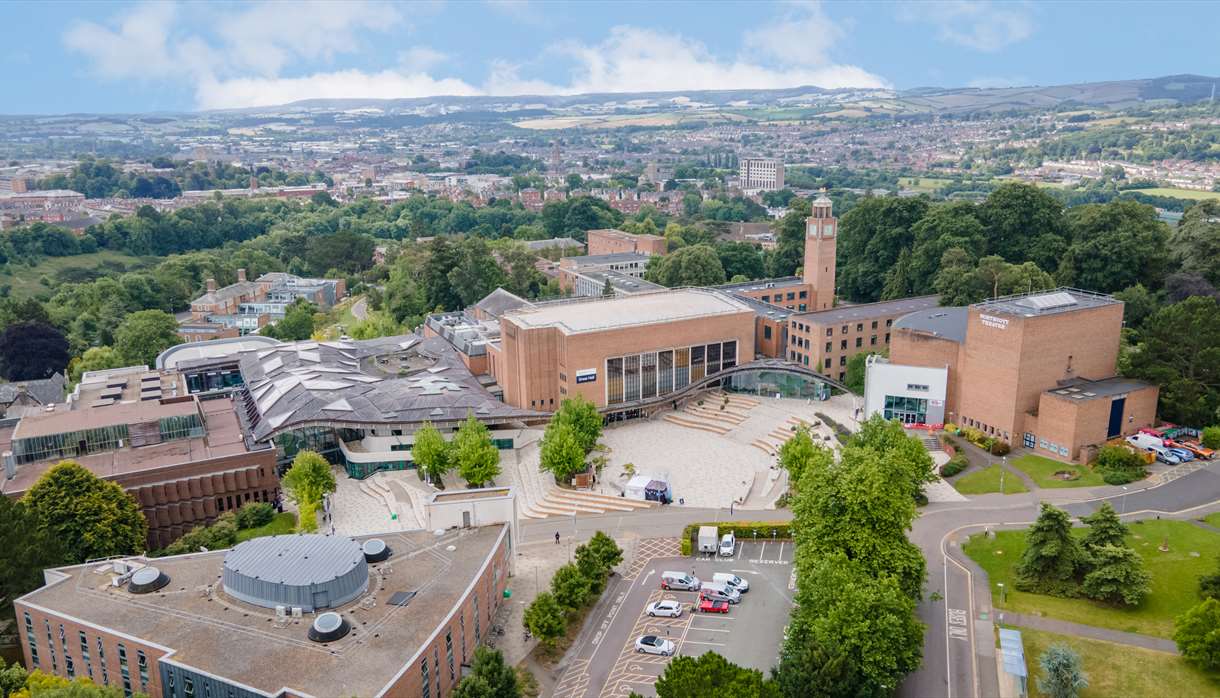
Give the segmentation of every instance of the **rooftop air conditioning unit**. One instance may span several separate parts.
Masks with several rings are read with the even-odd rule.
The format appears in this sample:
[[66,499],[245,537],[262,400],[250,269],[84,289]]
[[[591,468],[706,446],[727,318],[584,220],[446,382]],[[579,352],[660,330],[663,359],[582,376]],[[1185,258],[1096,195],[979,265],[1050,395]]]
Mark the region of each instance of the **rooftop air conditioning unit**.
[[287,611],[286,606],[282,605],[276,605],[275,609],[276,611],[276,617],[281,619],[287,617]]
[[291,612],[293,618],[298,619],[302,618],[302,609],[299,607],[292,607]]

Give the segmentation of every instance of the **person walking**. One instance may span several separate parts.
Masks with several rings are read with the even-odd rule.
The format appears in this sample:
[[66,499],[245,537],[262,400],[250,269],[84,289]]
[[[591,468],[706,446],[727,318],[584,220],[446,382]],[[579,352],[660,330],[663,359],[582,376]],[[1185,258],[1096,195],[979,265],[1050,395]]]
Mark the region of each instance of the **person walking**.
[[557,531],[555,534],[555,542],[556,544],[560,544],[560,539],[561,537],[559,532]]

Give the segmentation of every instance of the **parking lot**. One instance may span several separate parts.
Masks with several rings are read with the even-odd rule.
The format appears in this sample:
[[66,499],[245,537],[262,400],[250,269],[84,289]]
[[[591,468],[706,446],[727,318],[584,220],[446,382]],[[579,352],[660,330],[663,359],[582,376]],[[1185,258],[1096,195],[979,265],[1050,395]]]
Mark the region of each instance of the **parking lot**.
[[[738,664],[767,672],[776,663],[782,635],[793,602],[792,542],[747,542],[739,542],[734,556],[710,558],[657,558],[640,567],[633,577],[620,579],[607,593],[614,596],[608,608],[597,617],[590,617],[575,658],[556,686],[554,696],[565,698],[626,698],[632,691],[647,696],[654,696],[653,684],[672,658],[635,652],[635,640],[643,635],[656,635],[674,642],[675,654],[697,656],[712,650]],[[750,589],[727,614],[690,612],[698,602],[698,592],[661,590],[659,577],[666,571],[690,573],[707,582],[715,572],[731,572],[749,581]],[[683,614],[677,618],[652,618],[645,613],[649,603],[666,599],[683,603]]]

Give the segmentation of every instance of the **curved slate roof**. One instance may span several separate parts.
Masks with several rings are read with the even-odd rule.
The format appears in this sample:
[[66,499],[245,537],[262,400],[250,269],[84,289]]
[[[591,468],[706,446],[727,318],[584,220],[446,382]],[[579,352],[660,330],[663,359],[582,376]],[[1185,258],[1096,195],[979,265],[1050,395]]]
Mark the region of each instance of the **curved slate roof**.
[[466,367],[451,344],[442,337],[422,338],[416,334],[359,341],[295,342],[240,354],[239,366],[246,385],[242,394],[254,439],[260,441],[296,427],[314,425],[363,427],[448,422],[464,420],[469,412],[483,422],[546,418],[548,413],[512,407],[495,398]]

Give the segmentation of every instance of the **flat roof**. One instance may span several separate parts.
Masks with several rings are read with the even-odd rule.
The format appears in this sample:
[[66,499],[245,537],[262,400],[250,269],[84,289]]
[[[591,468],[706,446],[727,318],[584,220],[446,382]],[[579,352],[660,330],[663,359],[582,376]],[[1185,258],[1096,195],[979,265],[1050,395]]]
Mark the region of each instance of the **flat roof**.
[[914,312],[904,316],[895,321],[893,329],[906,329],[946,339],[960,343],[964,342],[968,323],[968,308],[963,305],[953,307],[942,307]]
[[815,311],[798,314],[798,318],[814,323],[829,324],[846,321],[861,320],[909,313],[936,307],[940,299],[939,295],[924,296],[837,307],[820,311]]
[[[438,537],[427,531],[392,532],[358,537],[357,542],[379,537],[392,550],[386,562],[370,564],[370,590],[344,606],[326,610],[339,612],[352,626],[351,633],[337,641],[324,644],[308,641],[307,632],[315,615],[276,622],[275,610],[248,604],[226,594],[219,580],[227,550],[139,560],[154,565],[171,579],[168,586],[154,594],[136,595],[110,585],[110,563],[60,568],[63,578],[22,597],[22,602],[170,649],[169,661],[277,696],[284,689],[293,694],[321,696],[375,696],[387,687],[403,668],[419,670],[408,665],[466,593],[490,560],[507,526],[500,524],[473,529],[455,530]],[[387,603],[395,592],[416,592],[408,607]]]
[[1014,315],[1024,317],[1032,317],[1050,315],[1087,309],[1121,303],[1111,296],[1090,291],[1066,287],[1061,287],[1052,290],[1006,296],[983,301],[969,306],[990,313]]
[[165,402],[154,400],[117,403],[106,406],[71,409],[57,407],[53,412],[44,412],[24,417],[14,432],[14,440],[124,424],[130,425],[152,421],[167,417],[190,415],[197,409],[193,398],[186,396]]
[[[218,339],[201,342],[192,342],[175,345],[167,349],[157,356],[155,364],[160,369],[173,369],[184,363],[201,359],[210,359],[227,356],[234,356],[241,352],[278,345],[280,341],[271,337],[251,334],[239,337]],[[220,326],[208,325],[215,328]]]
[[1113,377],[1100,380],[1075,379],[1063,383],[1054,388],[1043,391],[1047,394],[1070,401],[1084,401],[1102,398],[1107,398],[1152,387],[1151,383],[1140,380],[1121,377]]
[[623,253],[613,253],[597,255],[587,255],[564,257],[564,261],[571,261],[578,266],[583,265],[595,265],[616,263],[635,262],[647,263],[652,257],[641,253],[629,252]]
[[586,232],[590,233],[597,233],[605,235],[609,237],[614,237],[622,239],[629,239],[636,238],[648,240],[663,240],[664,236],[652,234],[634,234],[618,229],[594,229]]
[[524,328],[557,327],[566,334],[573,334],[625,327],[686,320],[704,317],[753,312],[752,308],[730,295],[709,289],[685,288],[606,298],[591,298],[538,304],[533,308],[506,313],[505,318]]
[[720,290],[733,291],[763,291],[773,288],[785,288],[795,286],[803,285],[804,281],[801,277],[795,276],[762,279],[743,282],[721,284],[712,287]]

